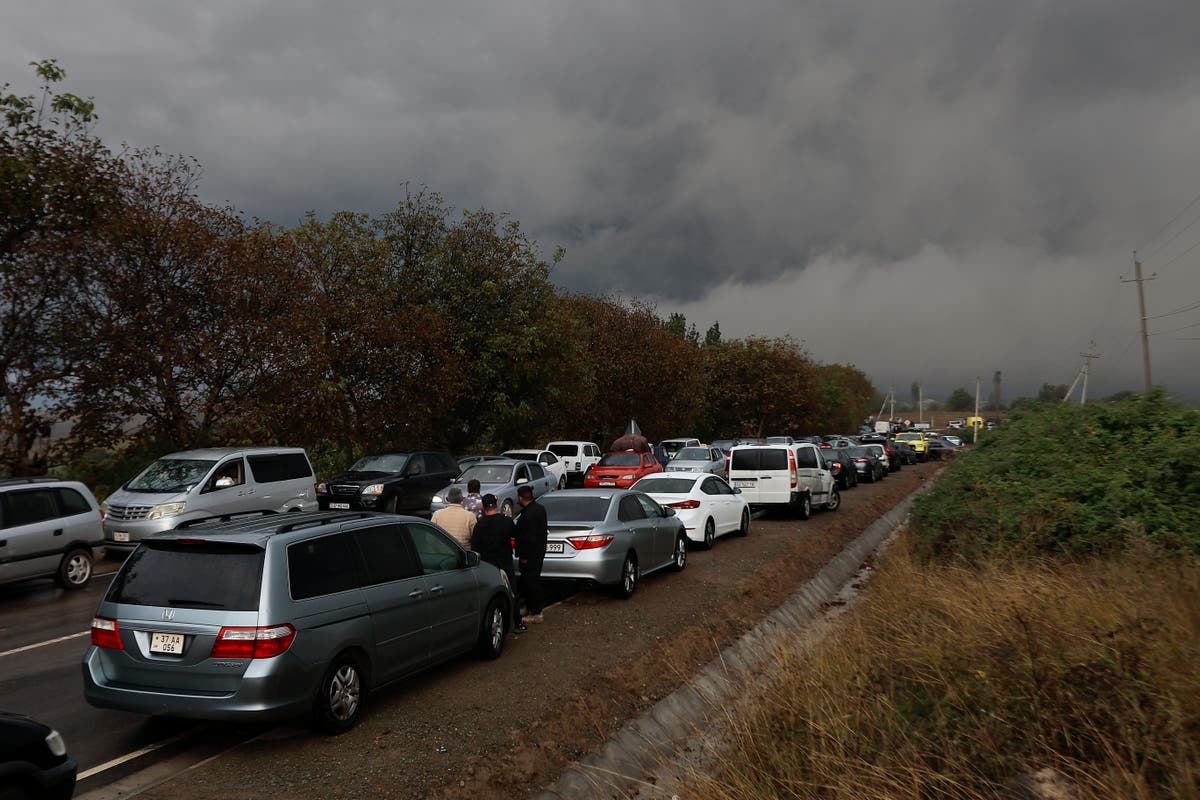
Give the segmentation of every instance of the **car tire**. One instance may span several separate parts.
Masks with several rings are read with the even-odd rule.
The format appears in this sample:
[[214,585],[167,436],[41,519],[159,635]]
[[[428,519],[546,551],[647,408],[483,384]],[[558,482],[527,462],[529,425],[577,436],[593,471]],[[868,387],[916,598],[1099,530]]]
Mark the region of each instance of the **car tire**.
[[394,495],[388,499],[385,506],[386,513],[396,514],[400,513],[399,508],[399,499],[397,495]]
[[748,535],[750,527],[750,513],[748,508],[744,508],[742,513],[740,526],[736,533],[740,537],[744,537]]
[[313,709],[313,721],[316,728],[324,733],[336,735],[350,730],[359,720],[367,689],[366,673],[359,658],[351,653],[342,653],[332,661],[319,686]]
[[502,514],[510,519],[514,517],[514,507],[512,501],[508,499],[505,499],[502,504],[500,510]]
[[838,510],[840,508],[841,500],[840,493],[836,487],[831,490],[829,498],[826,504],[826,510],[833,512]]
[[565,474],[559,478],[557,486],[559,490],[565,489],[567,486],[567,478]]
[[706,520],[703,536],[702,548],[706,550],[712,549],[715,541],[715,523],[711,517]]
[[800,497],[797,504],[797,516],[802,520],[808,520],[811,516],[812,511],[811,498],[808,493],[804,493]]
[[476,650],[477,656],[484,660],[495,660],[501,655],[505,642],[505,637],[510,626],[508,605],[498,597],[493,599],[488,605],[482,620],[480,635]]
[[626,599],[634,594],[640,581],[640,570],[636,554],[631,550],[626,556],[622,564],[620,581],[614,588],[614,592],[618,597]]
[[686,534],[681,532],[676,541],[672,559],[671,567],[672,571],[679,572],[683,571],[687,565],[688,553],[687,538]]
[[76,590],[85,587],[90,580],[93,573],[93,558],[91,552],[83,548],[73,548],[64,554],[55,576],[56,583],[61,587],[68,590]]
[[873,467],[871,467],[864,473],[864,478],[866,483],[873,483],[875,480],[875,471]]

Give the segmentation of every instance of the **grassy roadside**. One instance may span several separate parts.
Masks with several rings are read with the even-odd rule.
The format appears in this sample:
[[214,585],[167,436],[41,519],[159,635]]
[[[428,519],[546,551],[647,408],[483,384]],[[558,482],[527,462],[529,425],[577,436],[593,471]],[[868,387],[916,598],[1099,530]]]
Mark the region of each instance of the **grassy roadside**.
[[[1024,474],[1011,471],[1008,458],[990,458],[986,447],[950,468],[924,503],[924,520],[892,547],[859,604],[818,647],[785,652],[760,703],[731,712],[734,744],[716,775],[694,776],[688,798],[986,798],[1015,796],[1010,787],[1019,777],[1051,767],[1074,784],[1079,798],[1200,798],[1200,572],[1188,524],[1151,501],[1101,522],[1088,506],[1140,495],[1138,481],[1110,473],[1088,499],[1077,493],[1060,504],[1061,513],[1031,537],[1023,527],[1040,518],[998,506],[1042,475],[1035,448],[997,438],[991,448],[1002,456],[1009,447],[1020,448]],[[1164,423],[1146,446],[1173,460],[1179,430],[1195,431],[1195,412],[1164,409],[1159,398],[1156,408],[1105,409],[1111,425],[1153,414]],[[961,491],[969,483],[1002,482],[1009,491],[994,493],[994,506]],[[1062,409],[1028,423],[1042,431],[1063,426]],[[992,519],[990,544],[962,531]],[[1181,490],[1189,509],[1197,508],[1193,471]],[[1097,425],[1085,435],[1103,440],[1111,433]],[[1129,459],[1130,469],[1141,470],[1148,458]],[[1007,431],[1026,439],[1032,428]],[[1057,459],[1057,444],[1040,448]],[[1059,435],[1079,438],[1072,425]]]

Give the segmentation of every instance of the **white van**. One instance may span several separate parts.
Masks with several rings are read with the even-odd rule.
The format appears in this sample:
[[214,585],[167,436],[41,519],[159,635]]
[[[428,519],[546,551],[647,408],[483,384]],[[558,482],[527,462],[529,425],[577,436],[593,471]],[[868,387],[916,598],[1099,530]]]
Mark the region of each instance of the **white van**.
[[552,441],[547,444],[545,449],[555,454],[566,466],[566,474],[569,480],[575,479],[582,481],[584,475],[590,467],[598,463],[603,454],[598,445],[592,442],[578,441]]
[[819,447],[809,442],[802,442],[789,445],[741,445],[733,447],[729,453],[729,483],[739,489],[744,499],[753,507],[791,508],[802,520],[809,517],[814,505],[834,512],[840,505],[840,497],[833,474],[828,468]]
[[104,515],[104,546],[116,550],[132,550],[144,536],[176,528],[185,521],[206,517],[256,511],[318,511],[312,467],[303,448],[251,448],[213,448],[179,452],[157,459],[106,499],[101,508]]

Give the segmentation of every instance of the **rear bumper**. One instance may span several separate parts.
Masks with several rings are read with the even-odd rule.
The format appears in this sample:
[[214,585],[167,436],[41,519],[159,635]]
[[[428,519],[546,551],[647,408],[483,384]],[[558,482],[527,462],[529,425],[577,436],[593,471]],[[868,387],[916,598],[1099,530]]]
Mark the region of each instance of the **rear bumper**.
[[625,556],[625,551],[607,547],[594,550],[576,552],[572,557],[556,557],[550,554],[546,555],[541,573],[541,578],[585,581],[603,585],[615,585],[621,581],[621,569]]

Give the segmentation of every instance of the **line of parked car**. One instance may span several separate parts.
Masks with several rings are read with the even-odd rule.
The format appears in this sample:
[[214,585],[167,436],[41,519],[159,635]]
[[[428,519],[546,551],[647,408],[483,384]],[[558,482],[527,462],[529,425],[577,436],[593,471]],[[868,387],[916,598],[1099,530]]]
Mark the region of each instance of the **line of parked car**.
[[308,715],[319,729],[336,733],[355,725],[369,691],[466,652],[496,659],[503,649],[517,600],[505,573],[482,561],[425,517],[446,504],[446,490],[479,480],[481,493],[497,494],[503,514],[517,514],[516,490],[529,485],[546,511],[549,529],[543,579],[579,581],[629,598],[649,572],[685,569],[690,547],[711,548],[721,535],[747,536],[753,509],[772,509],[807,519],[815,509],[838,510],[842,491],[953,447],[944,438],[922,432],[921,439],[836,436],[702,442],[685,436],[642,449],[603,452],[595,443],[574,441],[457,459],[438,451],[368,454],[335,478],[318,482],[303,448],[216,448],[181,452],[158,458],[99,504],[84,484],[52,477],[0,480],[0,582],[50,576],[66,588],[81,588],[91,579],[95,549],[129,553],[98,607],[82,668],[85,696],[92,705],[141,713],[228,720],[266,720]]

